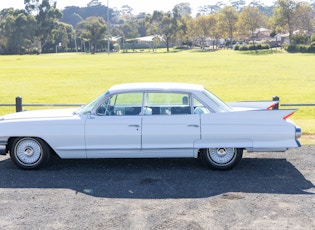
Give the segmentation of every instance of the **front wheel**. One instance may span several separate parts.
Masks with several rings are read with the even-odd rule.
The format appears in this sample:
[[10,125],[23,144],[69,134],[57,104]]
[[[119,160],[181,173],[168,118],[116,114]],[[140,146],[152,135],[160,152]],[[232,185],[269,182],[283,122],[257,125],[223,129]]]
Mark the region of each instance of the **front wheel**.
[[243,149],[231,148],[211,148],[209,149],[204,149],[200,150],[200,158],[203,163],[207,166],[212,169],[219,170],[229,170],[233,168],[239,163],[242,158],[243,153]]
[[28,137],[23,137],[25,138],[18,138],[14,140],[11,146],[10,152],[10,156],[12,160],[19,168],[26,169],[36,169],[42,166],[47,163],[50,157],[50,150],[47,144],[43,141],[41,139]]

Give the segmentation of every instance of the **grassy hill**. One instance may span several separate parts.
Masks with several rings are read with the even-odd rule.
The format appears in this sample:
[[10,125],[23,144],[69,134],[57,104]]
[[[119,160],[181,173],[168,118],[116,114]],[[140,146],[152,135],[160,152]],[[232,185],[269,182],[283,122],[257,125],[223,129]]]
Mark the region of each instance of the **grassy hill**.
[[[69,53],[16,56],[0,56],[0,78],[1,82],[0,99],[0,104],[15,103],[15,96],[22,96],[24,103],[72,103],[85,104],[106,90],[113,84],[129,82],[185,82],[202,84],[211,91],[225,101],[256,100],[271,100],[273,96],[280,96],[281,104],[294,103],[315,103],[315,55],[309,54],[290,54],[282,52],[269,53],[245,53],[228,50],[221,50],[214,52],[187,51],[164,53],[166,52],[117,53],[109,55],[105,54],[92,55],[83,53]],[[304,133],[315,134],[315,107],[300,107],[298,112],[291,118],[302,127]],[[14,111],[14,107],[0,107],[0,115]],[[38,109],[38,107],[28,108],[23,109]]]

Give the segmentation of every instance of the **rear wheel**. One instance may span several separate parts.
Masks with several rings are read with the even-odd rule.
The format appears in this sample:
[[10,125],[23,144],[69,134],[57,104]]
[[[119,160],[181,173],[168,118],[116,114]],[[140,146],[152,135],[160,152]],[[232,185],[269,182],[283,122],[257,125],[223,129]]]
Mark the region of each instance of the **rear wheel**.
[[242,158],[243,153],[243,149],[231,148],[211,148],[209,149],[202,149],[200,153],[200,158],[203,163],[207,166],[212,169],[219,170],[229,170],[233,168],[239,163]]
[[47,144],[43,141],[41,139],[29,137],[25,137],[21,138],[18,138],[14,140],[11,146],[10,152],[10,156],[13,162],[19,167],[23,169],[36,169],[42,166],[47,163],[50,157],[50,150]]

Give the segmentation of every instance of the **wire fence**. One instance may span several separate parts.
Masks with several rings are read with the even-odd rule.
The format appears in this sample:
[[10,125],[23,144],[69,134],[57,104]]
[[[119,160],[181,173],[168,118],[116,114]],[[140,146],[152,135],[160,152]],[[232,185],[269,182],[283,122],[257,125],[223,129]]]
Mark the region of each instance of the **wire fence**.
[[23,107],[25,106],[26,107],[79,107],[83,105],[84,104],[23,104],[22,101],[22,97],[16,97],[15,100],[15,104],[0,104],[0,107],[15,107],[16,112],[20,112],[23,111]]
[[[23,104],[22,101],[22,97],[16,97],[15,99],[16,103],[14,104],[0,104],[0,107],[14,107],[16,108],[16,112],[20,112],[23,111],[23,106],[28,107],[79,107],[83,105],[84,104]],[[280,104],[280,98],[276,96],[272,98],[272,101],[275,101],[276,104],[273,109],[279,109],[279,106],[286,107],[310,107],[315,106],[315,104],[304,104],[306,103],[298,104]]]

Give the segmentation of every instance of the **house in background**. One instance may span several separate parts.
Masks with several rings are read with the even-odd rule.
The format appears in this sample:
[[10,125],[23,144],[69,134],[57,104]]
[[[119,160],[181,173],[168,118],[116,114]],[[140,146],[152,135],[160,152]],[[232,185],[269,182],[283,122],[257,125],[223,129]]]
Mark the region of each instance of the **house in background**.
[[270,36],[271,32],[272,31],[266,28],[259,28],[255,30],[252,36],[251,36],[246,39],[246,42],[253,42],[251,41],[259,42],[264,41],[268,42],[273,39]]

